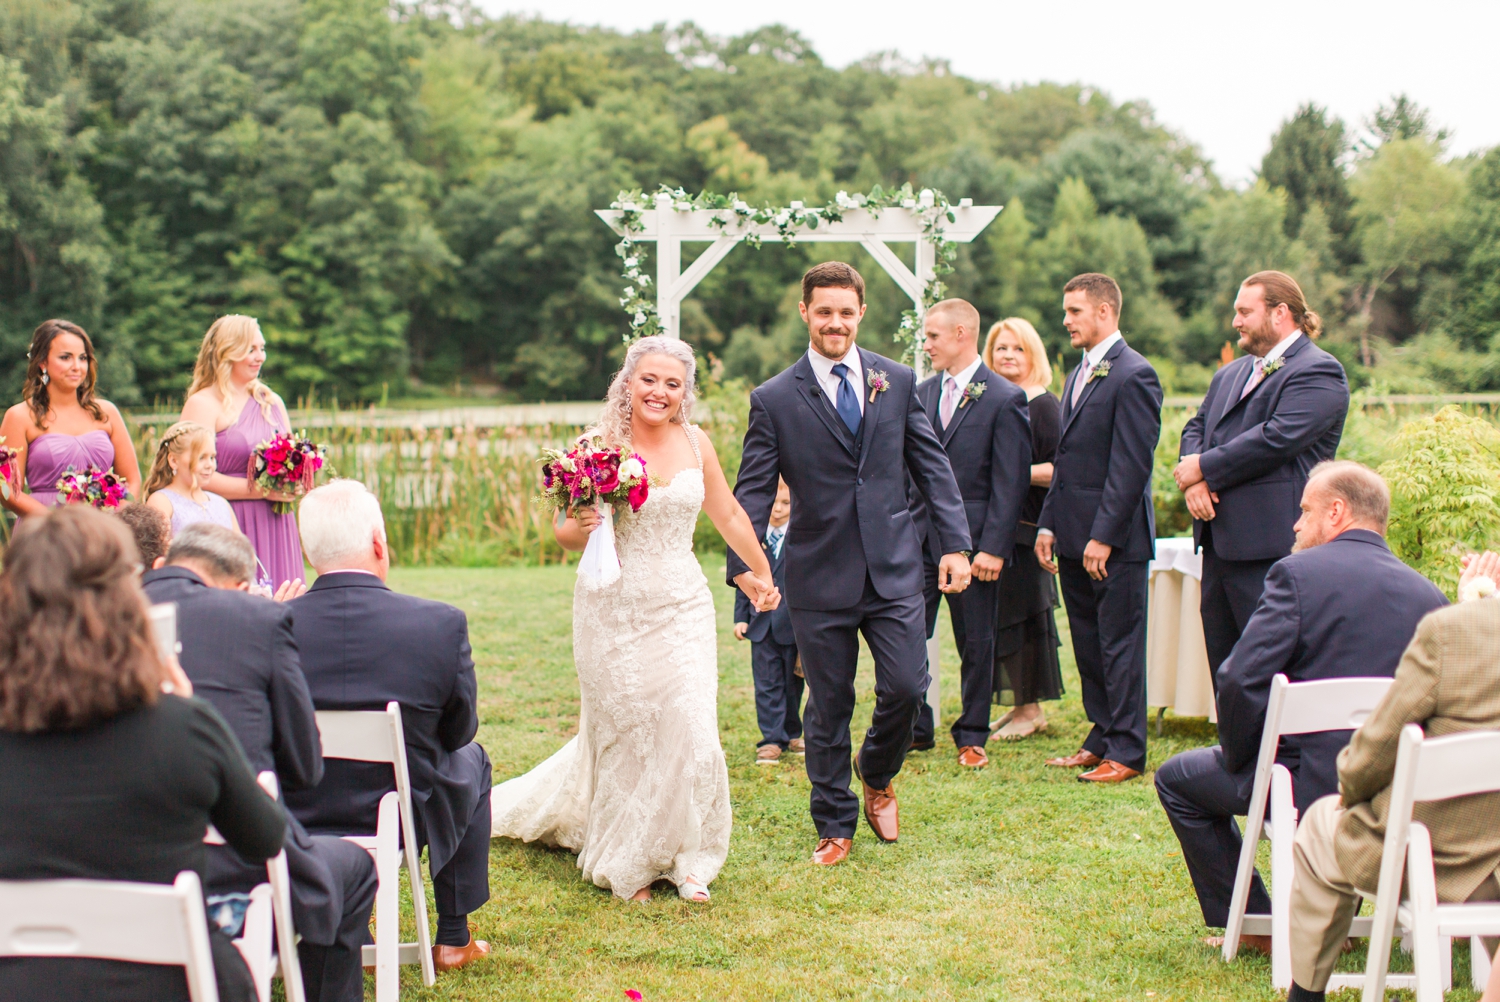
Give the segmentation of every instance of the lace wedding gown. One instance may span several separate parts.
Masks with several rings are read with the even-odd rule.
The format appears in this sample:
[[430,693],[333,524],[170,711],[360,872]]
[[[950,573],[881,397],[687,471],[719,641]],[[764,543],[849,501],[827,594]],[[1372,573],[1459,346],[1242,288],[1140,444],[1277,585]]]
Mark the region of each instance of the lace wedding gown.
[[717,732],[717,640],[713,600],[692,546],[693,531],[705,494],[696,427],[686,430],[699,466],[680,471],[666,487],[653,487],[639,512],[618,514],[615,529],[622,576],[611,586],[593,587],[580,576],[574,595],[574,649],[581,694],[579,734],[532,771],[494,787],[492,795],[492,835],[564,847],[576,853],[585,878],[625,899],[659,879],[707,884],[718,874],[727,856],[731,825],[727,768]]

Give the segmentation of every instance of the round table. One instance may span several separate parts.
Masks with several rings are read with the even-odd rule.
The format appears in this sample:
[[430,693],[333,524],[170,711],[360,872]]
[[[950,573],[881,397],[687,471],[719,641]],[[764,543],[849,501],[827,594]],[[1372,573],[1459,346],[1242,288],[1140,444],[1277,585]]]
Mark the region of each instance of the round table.
[[1156,539],[1156,557],[1150,565],[1147,631],[1148,653],[1147,706],[1159,708],[1157,729],[1160,734],[1160,711],[1170,707],[1177,716],[1217,718],[1213,687],[1208,663],[1200,611],[1202,555],[1194,552],[1192,537],[1172,537]]

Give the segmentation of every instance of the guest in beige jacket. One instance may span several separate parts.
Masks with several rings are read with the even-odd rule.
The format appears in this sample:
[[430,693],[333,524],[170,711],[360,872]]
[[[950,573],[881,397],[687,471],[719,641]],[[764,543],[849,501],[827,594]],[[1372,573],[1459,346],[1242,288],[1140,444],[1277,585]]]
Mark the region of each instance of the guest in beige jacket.
[[[1321,999],[1363,892],[1372,897],[1376,891],[1400,732],[1407,723],[1419,723],[1428,738],[1475,730],[1500,729],[1500,599],[1482,599],[1435,610],[1422,620],[1397,669],[1393,687],[1337,758],[1341,794],[1321,798],[1308,808],[1295,839],[1290,942],[1294,983],[1287,1002]],[[1414,816],[1431,832],[1438,898],[1448,902],[1500,900],[1500,885],[1494,876],[1500,864],[1500,792],[1415,805]]]

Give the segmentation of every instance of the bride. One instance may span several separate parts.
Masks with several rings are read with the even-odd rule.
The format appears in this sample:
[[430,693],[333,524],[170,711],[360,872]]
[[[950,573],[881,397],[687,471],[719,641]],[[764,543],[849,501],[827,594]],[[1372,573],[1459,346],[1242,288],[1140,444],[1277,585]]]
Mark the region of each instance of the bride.
[[[692,547],[694,528],[701,508],[757,579],[752,600],[761,611],[774,608],[781,599],[751,522],[731,492],[710,441],[689,423],[694,394],[695,358],[686,342],[657,336],[635,341],[610,387],[597,433],[610,445],[627,446],[643,458],[650,478],[649,496],[638,512],[618,511],[616,529],[621,575],[613,584],[599,587],[581,575],[574,589],[574,649],[581,694],[579,734],[534,770],[493,788],[492,835],[564,847],[576,853],[585,878],[623,898],[647,902],[653,881],[670,880],[684,900],[705,902],[727,855],[731,825],[728,773],[717,730],[717,638],[713,599]],[[597,509],[574,509],[554,532],[568,550],[582,550],[601,519]]]

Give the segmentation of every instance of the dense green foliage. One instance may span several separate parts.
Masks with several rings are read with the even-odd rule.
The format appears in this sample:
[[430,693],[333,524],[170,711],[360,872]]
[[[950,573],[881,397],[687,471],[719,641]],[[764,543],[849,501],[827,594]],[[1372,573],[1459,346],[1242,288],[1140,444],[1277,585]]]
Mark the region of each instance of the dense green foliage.
[[[1426,111],[1398,98],[1358,131],[1309,105],[1271,138],[1259,182],[1241,191],[1223,187],[1197,147],[1157,123],[1150,108],[1079,85],[996,86],[886,54],[843,69],[829,68],[793,30],[770,26],[726,41],[687,24],[628,34],[513,17],[489,19],[456,0],[0,0],[0,392],[14,398],[28,331],[45,316],[66,315],[92,330],[105,357],[104,390],[125,405],[179,396],[200,334],[216,314],[236,310],[259,316],[272,346],[269,379],[286,395],[364,400],[464,386],[536,400],[600,395],[626,329],[611,235],[592,214],[623,188],[672,184],[779,204],[910,182],[1007,208],[984,236],[961,251],[951,290],[976,302],[987,320],[1026,315],[1061,352],[1058,287],[1083,269],[1115,273],[1125,290],[1124,330],[1159,361],[1170,390],[1200,390],[1230,333],[1227,312],[1237,281],[1254,268],[1283,267],[1300,277],[1355,379],[1402,389],[1500,388],[1489,347],[1500,330],[1500,153],[1452,161]],[[737,250],[684,305],[684,334],[723,361],[727,375],[757,381],[786,363],[801,341],[790,301],[798,274],[818,255],[847,255],[871,277],[867,343],[887,351],[904,298],[860,249],[834,244]]]

